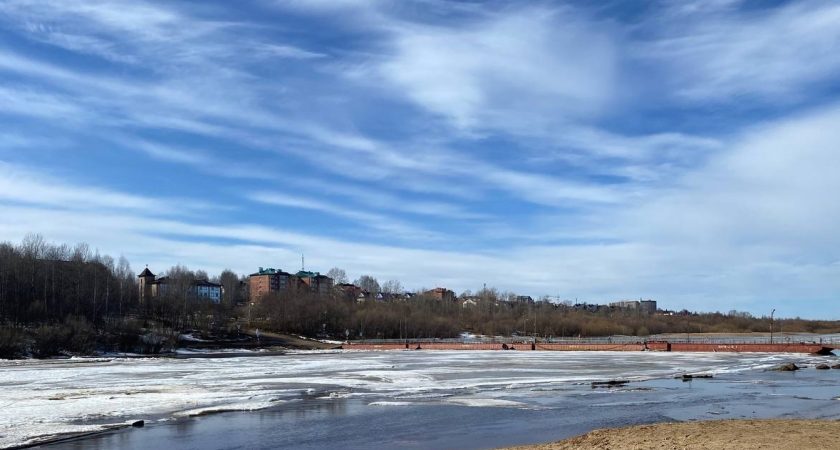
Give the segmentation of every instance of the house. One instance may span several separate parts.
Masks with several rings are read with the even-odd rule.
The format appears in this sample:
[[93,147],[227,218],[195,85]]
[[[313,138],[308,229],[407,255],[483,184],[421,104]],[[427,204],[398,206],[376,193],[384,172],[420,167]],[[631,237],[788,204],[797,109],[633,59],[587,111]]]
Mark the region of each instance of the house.
[[[170,278],[165,276],[158,278],[147,267],[139,275],[139,293],[141,303],[149,300],[155,297],[165,296],[174,289],[170,284]],[[187,296],[196,299],[206,299],[216,303],[221,303],[223,295],[223,288],[221,284],[213,283],[205,279],[198,279],[190,281],[186,292]]]
[[382,302],[390,302],[404,300],[407,298],[404,293],[399,293],[379,292],[376,296],[376,300]]
[[224,292],[223,286],[220,284],[210,282],[205,279],[195,280],[190,284],[190,294],[200,298],[206,298],[215,303],[220,303]]
[[345,295],[348,300],[354,300],[359,302],[363,302],[366,298],[364,294],[366,293],[365,289],[350,283],[341,283],[335,286],[335,288],[339,293]]
[[589,304],[585,302],[583,303],[577,303],[573,305],[573,308],[577,309],[581,309],[588,312],[597,312],[601,306],[596,304]]
[[429,295],[433,298],[439,301],[453,302],[457,298],[454,291],[442,287],[438,287],[425,293]]
[[535,304],[534,299],[530,296],[516,296],[515,298],[515,302],[517,303],[524,304]]
[[265,296],[272,295],[279,292],[297,288],[299,283],[298,279],[293,274],[272,268],[266,268],[260,267],[257,273],[249,275],[249,299],[251,303],[256,302]]
[[463,298],[459,300],[459,302],[463,308],[472,307],[478,305],[478,299],[473,297],[469,297],[467,298]]

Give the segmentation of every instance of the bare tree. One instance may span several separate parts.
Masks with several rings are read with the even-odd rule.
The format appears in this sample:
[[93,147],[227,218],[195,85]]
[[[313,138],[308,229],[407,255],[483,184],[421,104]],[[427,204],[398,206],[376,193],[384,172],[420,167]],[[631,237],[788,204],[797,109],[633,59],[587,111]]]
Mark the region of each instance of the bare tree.
[[349,282],[349,279],[346,274],[345,270],[337,267],[334,267],[327,272],[327,276],[332,279],[335,285],[341,284],[345,284]]
[[368,292],[374,297],[380,292],[380,286],[376,278],[368,275],[362,275],[359,279],[355,280],[354,284],[364,289]]
[[238,275],[230,269],[226,269],[221,272],[218,283],[222,285],[224,292],[224,301],[230,304],[235,303],[239,295],[238,288],[240,283]]
[[117,264],[115,276],[119,286],[118,312],[121,318],[123,315],[123,306],[127,297],[131,295],[130,290],[134,290],[134,275],[129,262],[124,255],[121,255]]
[[393,280],[389,280],[382,285],[382,292],[389,294],[400,294],[404,293],[404,289],[400,281],[396,279],[391,279]]

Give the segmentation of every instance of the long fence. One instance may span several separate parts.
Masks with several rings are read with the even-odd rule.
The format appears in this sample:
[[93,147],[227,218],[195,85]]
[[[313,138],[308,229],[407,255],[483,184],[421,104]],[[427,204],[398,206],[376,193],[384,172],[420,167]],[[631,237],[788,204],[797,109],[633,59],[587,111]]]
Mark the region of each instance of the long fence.
[[672,335],[662,336],[653,335],[644,337],[632,336],[589,337],[585,338],[563,337],[500,337],[450,338],[441,339],[435,338],[383,339],[369,339],[349,341],[348,343],[354,345],[362,344],[371,345],[394,344],[403,344],[407,342],[420,342],[432,344],[515,344],[529,343],[546,344],[625,344],[664,341],[672,343],[711,344],[799,344],[803,343],[812,344],[835,345],[840,346],[840,336],[836,335],[819,336],[815,335],[784,335],[772,337],[716,336],[676,336]]
[[412,350],[508,350],[531,351],[650,351],[673,352],[750,352],[830,354],[834,348],[840,347],[830,343],[780,342],[734,342],[730,341],[710,342],[660,340],[656,341],[614,341],[600,339],[596,341],[581,339],[567,342],[547,340],[527,340],[499,342],[471,342],[452,340],[357,341],[344,344],[340,348],[352,350],[381,351]]

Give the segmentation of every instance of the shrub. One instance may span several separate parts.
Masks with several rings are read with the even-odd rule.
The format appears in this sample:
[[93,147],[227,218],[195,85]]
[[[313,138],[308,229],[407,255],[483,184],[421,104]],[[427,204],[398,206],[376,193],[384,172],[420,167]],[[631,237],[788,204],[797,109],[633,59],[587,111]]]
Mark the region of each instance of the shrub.
[[8,328],[0,328],[0,359],[13,359],[23,357],[26,353],[26,341],[24,333],[17,329],[9,327]]
[[143,333],[142,325],[136,321],[122,321],[112,331],[113,335],[110,338],[111,347],[120,352],[131,353],[142,353],[142,345],[141,336]]
[[85,355],[90,354],[95,350],[95,329],[86,319],[78,317],[68,317],[63,324],[51,325],[43,325],[37,328],[34,336],[33,353],[36,357],[43,358],[59,355],[66,352]]
[[42,325],[35,330],[32,350],[35,357],[40,358],[45,358],[53,356],[60,355],[66,346],[69,335],[68,331],[63,325]]

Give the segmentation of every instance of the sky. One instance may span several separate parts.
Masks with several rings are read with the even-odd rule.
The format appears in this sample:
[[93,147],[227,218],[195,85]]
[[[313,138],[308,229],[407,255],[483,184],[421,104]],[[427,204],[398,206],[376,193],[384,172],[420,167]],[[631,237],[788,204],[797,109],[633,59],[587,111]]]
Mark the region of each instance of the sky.
[[307,270],[345,269],[351,280],[363,274],[400,281],[409,290],[442,286],[461,292],[489,286],[530,296],[595,303],[641,298],[657,300],[662,308],[702,311],[746,310],[756,315],[840,319],[840,50],[840,4],[835,1],[668,0],[632,1],[252,0],[243,2],[0,0],[0,240],[19,242],[28,233],[40,233],[51,242],[85,242],[111,256],[126,255],[137,273],[147,265],[156,274],[178,263],[213,274],[227,267],[245,275],[262,266],[297,271],[304,253]]

